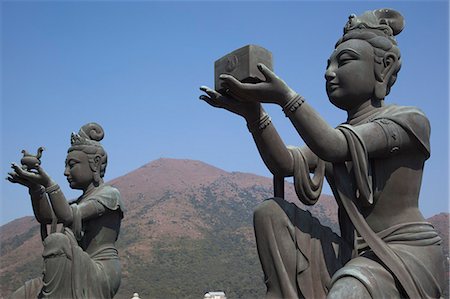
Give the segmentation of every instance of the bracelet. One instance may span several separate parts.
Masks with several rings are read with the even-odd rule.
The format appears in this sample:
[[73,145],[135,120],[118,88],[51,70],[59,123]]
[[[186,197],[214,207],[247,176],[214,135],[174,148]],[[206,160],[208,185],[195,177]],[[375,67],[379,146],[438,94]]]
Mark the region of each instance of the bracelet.
[[287,117],[288,117],[293,113],[304,103],[305,99],[301,96],[297,94],[289,100],[283,107],[282,109],[286,116]]
[[60,189],[60,188],[58,184],[55,184],[51,186],[45,188],[45,192],[49,194],[50,193],[54,192]]
[[264,114],[260,119],[256,121],[251,123],[247,123],[247,127],[250,132],[253,133],[258,130],[262,130],[269,126],[271,122],[271,120],[270,116],[266,113],[264,113]]

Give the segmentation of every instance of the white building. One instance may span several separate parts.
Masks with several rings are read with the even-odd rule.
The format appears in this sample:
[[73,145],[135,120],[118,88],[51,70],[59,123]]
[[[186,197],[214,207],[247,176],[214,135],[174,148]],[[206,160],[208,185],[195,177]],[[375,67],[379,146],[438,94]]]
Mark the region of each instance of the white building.
[[224,292],[220,291],[218,292],[209,292],[204,295],[204,299],[226,299],[226,296]]

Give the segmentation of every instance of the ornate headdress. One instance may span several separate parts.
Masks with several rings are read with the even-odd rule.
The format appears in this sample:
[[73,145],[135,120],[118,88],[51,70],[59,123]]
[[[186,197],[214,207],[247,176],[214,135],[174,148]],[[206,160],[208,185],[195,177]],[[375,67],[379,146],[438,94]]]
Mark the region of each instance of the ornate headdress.
[[357,16],[353,14],[349,16],[349,19],[344,27],[344,35],[353,30],[358,29],[368,29],[375,32],[379,35],[383,35],[389,39],[396,44],[394,36],[398,34],[403,30],[404,26],[404,19],[402,15],[398,12],[392,9],[388,9],[379,9],[371,11],[367,11],[361,15]]
[[398,73],[401,67],[401,54],[396,41],[395,36],[403,30],[405,24],[403,16],[398,12],[394,10],[385,8],[366,12],[359,16],[351,14],[344,28],[344,34],[336,43],[335,48],[347,40],[356,39],[364,40],[371,44],[374,50],[375,68],[378,82],[384,81],[379,72],[383,66],[383,60],[387,51],[396,55],[397,59],[395,68],[388,80],[388,83],[385,90],[375,94],[380,99],[389,94],[391,86],[395,83]]
[[95,156],[99,156],[101,160],[101,170],[96,172],[94,177],[98,182],[102,176],[103,177],[106,169],[107,161],[107,154],[102,146],[99,141],[103,139],[104,135],[103,128],[98,124],[93,122],[84,125],[80,129],[78,133],[71,133],[71,145],[67,152],[70,152],[76,150],[82,151],[88,155],[89,162],[93,164]]
[[71,147],[88,146],[95,146],[102,147],[99,141],[103,139],[104,135],[103,128],[99,124],[95,123],[89,123],[80,128],[79,133],[71,133]]

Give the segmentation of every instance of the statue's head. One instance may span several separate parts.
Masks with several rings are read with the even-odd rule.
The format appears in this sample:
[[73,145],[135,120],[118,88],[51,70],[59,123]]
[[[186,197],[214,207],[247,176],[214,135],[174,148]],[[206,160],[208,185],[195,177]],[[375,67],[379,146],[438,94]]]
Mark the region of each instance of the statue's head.
[[373,11],[368,11],[360,16],[351,15],[344,28],[344,34],[337,42],[334,51],[330,57],[325,75],[327,81],[326,88],[331,102],[340,108],[347,110],[351,109],[368,100],[380,102],[388,95],[392,86],[395,82],[401,66],[401,55],[394,36],[400,33],[404,27],[404,20],[400,13],[391,9],[380,9]]
[[72,133],[71,138],[71,146],[68,150],[66,161],[65,173],[72,189],[84,189],[92,183],[96,186],[99,186],[103,181],[102,179],[104,176],[107,164],[107,155],[100,142],[104,136],[103,128],[98,123],[89,123],[83,126],[82,126],[78,133]]

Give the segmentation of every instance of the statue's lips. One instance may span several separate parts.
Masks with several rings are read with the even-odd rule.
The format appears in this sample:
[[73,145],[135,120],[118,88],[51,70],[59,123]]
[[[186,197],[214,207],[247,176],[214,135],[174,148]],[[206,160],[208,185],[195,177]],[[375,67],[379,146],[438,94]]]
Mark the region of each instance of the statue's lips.
[[332,92],[333,91],[339,88],[339,85],[336,83],[327,82],[326,86],[328,91]]

